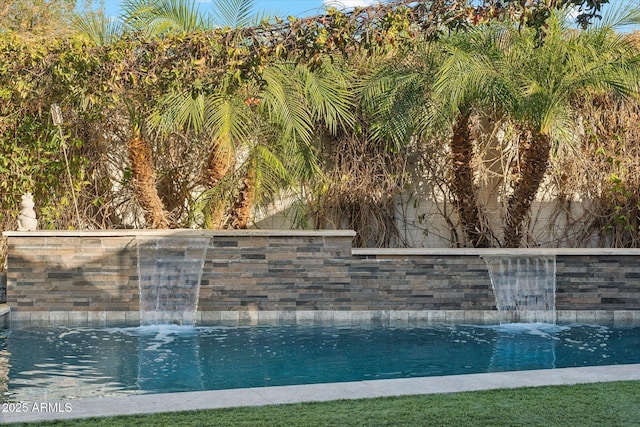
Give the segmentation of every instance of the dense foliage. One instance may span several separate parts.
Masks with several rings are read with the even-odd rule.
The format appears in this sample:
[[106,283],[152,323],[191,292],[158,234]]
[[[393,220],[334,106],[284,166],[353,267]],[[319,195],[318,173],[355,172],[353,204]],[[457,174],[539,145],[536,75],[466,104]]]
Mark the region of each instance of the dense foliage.
[[[286,203],[295,226],[354,228],[359,232],[357,245],[409,245],[397,225],[408,219],[398,212],[398,200],[420,186],[429,188],[451,228],[451,245],[502,246],[541,244],[526,231],[533,198],[545,194],[568,205],[575,201],[588,202],[582,215],[565,211],[557,240],[542,244],[580,245],[597,243],[620,246],[638,246],[638,168],[634,166],[638,144],[637,50],[630,37],[616,33],[608,21],[595,30],[574,30],[560,23],[559,13],[545,7],[518,9],[517,2],[474,7],[458,2],[391,2],[346,13],[335,10],[314,18],[260,21],[249,25],[247,8],[239,10],[233,27],[220,28],[205,20],[173,20],[154,27],[135,8],[162,1],[129,1],[130,19],[111,27],[99,13],[70,16],[78,31],[45,38],[29,37],[7,25],[0,34],[0,229],[15,229],[20,197],[26,191],[34,193],[41,228],[209,227],[242,229],[275,203]],[[497,175],[507,221],[499,227],[490,224],[479,192],[488,170]],[[484,150],[501,144],[505,167],[496,171]],[[52,103],[60,104],[65,121],[60,129],[53,124],[49,111]],[[527,172],[527,156],[538,156],[538,169]],[[625,23],[638,19],[636,10],[617,16]],[[601,65],[609,75],[582,72]],[[584,124],[579,130],[564,125],[572,121]],[[574,51],[574,46],[586,44],[593,50]],[[187,10],[196,3],[173,1]],[[76,2],[52,2],[59,8]],[[544,147],[527,155],[527,147]],[[531,179],[537,183],[519,193]],[[74,198],[78,202],[80,217],[74,211]],[[492,132],[502,136],[490,144]],[[568,132],[580,137],[562,138]],[[535,17],[544,16],[544,27]]]

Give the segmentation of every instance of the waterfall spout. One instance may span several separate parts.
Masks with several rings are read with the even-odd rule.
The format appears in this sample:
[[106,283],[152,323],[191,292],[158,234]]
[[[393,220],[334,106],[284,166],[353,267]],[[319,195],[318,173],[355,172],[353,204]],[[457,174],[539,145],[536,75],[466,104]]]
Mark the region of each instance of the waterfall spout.
[[555,296],[555,256],[489,256],[483,258],[488,268],[501,323],[556,323]]
[[182,239],[160,238],[146,240],[138,244],[138,270],[140,289],[140,321],[142,326],[165,324],[195,325],[201,277],[209,239],[192,238],[188,240]]

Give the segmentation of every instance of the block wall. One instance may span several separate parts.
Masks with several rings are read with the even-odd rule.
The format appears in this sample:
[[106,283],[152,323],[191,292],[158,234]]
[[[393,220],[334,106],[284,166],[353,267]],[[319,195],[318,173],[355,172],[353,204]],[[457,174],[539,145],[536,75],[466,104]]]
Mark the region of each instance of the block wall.
[[117,237],[109,236],[80,237],[56,236],[28,236],[8,239],[7,274],[7,291],[6,302],[12,311],[137,311],[139,306],[136,238],[129,236]]
[[[216,232],[185,230],[171,232],[171,239],[205,238],[208,243],[201,282],[199,312],[257,311],[311,311],[324,310],[347,311],[414,310],[496,311],[494,297],[482,250],[352,250],[353,232],[314,232],[272,231]],[[118,233],[96,232],[8,232],[7,303],[13,312],[62,312],[66,311],[107,312],[135,312],[139,310],[138,247],[142,241],[165,238],[157,232],[123,231]],[[640,250],[590,250],[560,250],[556,256],[557,310],[640,310]]]

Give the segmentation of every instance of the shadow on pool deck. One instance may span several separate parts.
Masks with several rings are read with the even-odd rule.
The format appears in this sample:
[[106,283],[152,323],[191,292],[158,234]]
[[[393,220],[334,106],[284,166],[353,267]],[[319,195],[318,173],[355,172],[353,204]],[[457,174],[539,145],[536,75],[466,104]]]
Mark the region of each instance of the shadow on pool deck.
[[26,403],[18,405],[27,412],[17,412],[10,407],[4,408],[0,421],[4,423],[125,415],[248,406],[257,406],[292,403],[424,394],[449,393],[507,388],[561,385],[618,381],[640,380],[640,364],[620,365],[490,373],[414,378],[270,387],[160,394],[151,394],[70,400],[41,403]]

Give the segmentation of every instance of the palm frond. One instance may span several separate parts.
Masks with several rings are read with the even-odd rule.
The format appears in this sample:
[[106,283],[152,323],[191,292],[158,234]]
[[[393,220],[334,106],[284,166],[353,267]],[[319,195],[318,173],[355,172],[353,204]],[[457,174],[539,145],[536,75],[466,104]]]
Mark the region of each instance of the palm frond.
[[214,139],[224,141],[230,144],[237,144],[244,143],[250,140],[251,136],[251,124],[254,120],[253,113],[244,102],[233,96],[227,95],[223,93],[215,93],[207,96],[204,108],[204,128],[208,130]]
[[257,182],[256,201],[259,203],[266,199],[270,199],[282,189],[287,187],[293,183],[293,179],[289,171],[278,156],[265,145],[261,144],[257,144],[251,152],[252,164],[256,170]]
[[81,13],[75,13],[71,15],[71,24],[75,31],[83,38],[90,41],[99,46],[110,44],[120,37],[124,30],[122,20],[107,17],[102,13],[89,12]]
[[393,59],[384,63],[375,65],[372,71],[361,80],[357,87],[357,95],[367,115],[373,119],[369,129],[369,136],[372,141],[384,143],[390,148],[396,150],[410,142],[414,132],[430,132],[426,129],[434,123],[431,116],[432,112],[424,106],[431,103],[436,69],[440,65],[441,51],[434,47],[435,43],[429,43],[424,45],[409,58],[402,60]]
[[310,144],[313,139],[313,129],[312,116],[308,109],[308,104],[304,98],[304,94],[296,84],[300,83],[290,79],[290,74],[286,72],[286,66],[282,64],[276,64],[265,69],[263,75],[265,83],[261,97],[260,110],[265,113],[271,123],[281,128],[285,138],[297,140]]
[[205,123],[205,111],[206,97],[202,92],[194,93],[190,91],[184,91],[180,92],[171,92],[160,99],[150,115],[149,123],[153,129],[166,135],[172,132],[182,130],[191,130],[197,133],[203,131]]
[[292,71],[300,78],[309,107],[313,110],[315,119],[323,121],[334,135],[340,128],[350,127],[354,123],[353,110],[354,105],[348,85],[348,70],[344,68],[340,69],[330,64],[325,64],[321,69],[312,70],[305,66],[298,66]]
[[293,227],[300,229],[304,229],[309,228],[309,220],[308,216],[309,206],[309,201],[304,197],[297,197],[291,205],[289,209],[289,213],[288,217],[291,222]]
[[319,179],[323,176],[324,172],[321,167],[320,162],[316,148],[312,145],[308,144],[296,144],[294,141],[284,140],[282,157],[285,161],[286,166],[292,177],[294,177],[296,182],[307,183]]
[[215,25],[219,27],[241,28],[257,24],[263,18],[255,12],[255,0],[216,0],[213,4],[212,20]]
[[599,22],[593,26],[590,30],[604,30],[608,32],[616,32],[631,26],[640,24],[640,7],[629,2],[619,2],[616,4],[612,4]]
[[[217,206],[221,206],[228,205],[234,194],[237,184],[237,176],[234,174],[229,174],[222,179],[215,187],[209,188],[201,192],[195,199],[193,203],[189,206],[188,221],[191,226],[207,228],[211,228],[212,224],[208,223],[212,209]],[[214,201],[217,203],[212,203]]]
[[155,36],[174,31],[185,32],[191,32],[206,29],[208,28],[208,23],[201,11],[199,7],[200,2],[196,0],[124,0],[122,7],[123,12],[121,16],[128,27],[133,30],[143,32],[151,36]]

